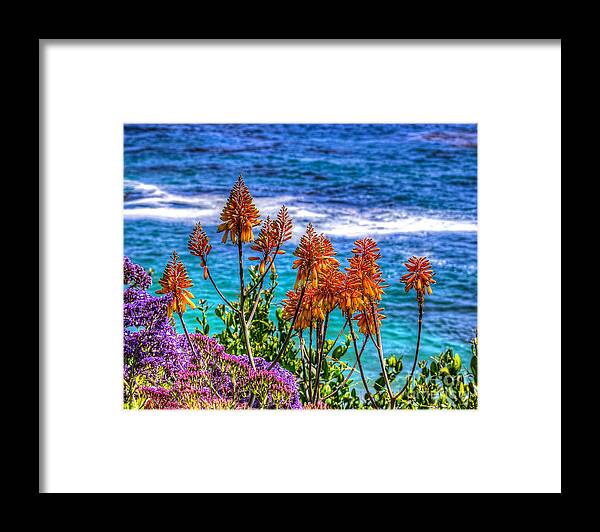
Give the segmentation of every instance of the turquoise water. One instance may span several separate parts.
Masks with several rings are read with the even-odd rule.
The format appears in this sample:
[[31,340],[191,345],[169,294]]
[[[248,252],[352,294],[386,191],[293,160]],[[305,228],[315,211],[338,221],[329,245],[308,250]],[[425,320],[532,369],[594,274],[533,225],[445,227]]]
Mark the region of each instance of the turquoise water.
[[[203,280],[199,261],[187,253],[187,238],[195,222],[200,220],[214,243],[209,262],[214,278],[225,295],[234,299],[237,288],[237,251],[231,244],[222,245],[216,231],[219,215],[230,188],[239,174],[243,174],[262,216],[275,215],[282,203],[287,206],[294,221],[294,237],[277,263],[280,283],[275,301],[279,302],[294,283],[295,273],[291,268],[292,252],[308,221],[331,238],[343,266],[356,238],[371,236],[381,245],[383,274],[389,285],[382,301],[386,317],[382,330],[385,352],[412,357],[416,335],[416,303],[413,295],[405,295],[399,282],[407,258],[412,255],[428,255],[438,276],[433,295],[426,300],[421,357],[434,355],[451,346],[468,362],[470,355],[469,343],[477,324],[477,129],[475,125],[350,124],[154,125],[126,125],[124,129],[124,253],[147,269],[154,268],[153,291],[172,250],[178,250],[194,281],[193,294],[208,301],[213,309],[220,301],[209,283]],[[375,352],[367,349],[365,359],[366,373],[376,378],[378,363]],[[329,329],[335,337],[343,320],[336,314]],[[186,322],[193,330],[196,315],[194,311],[185,313]],[[209,321],[214,331],[221,323],[210,311]]]

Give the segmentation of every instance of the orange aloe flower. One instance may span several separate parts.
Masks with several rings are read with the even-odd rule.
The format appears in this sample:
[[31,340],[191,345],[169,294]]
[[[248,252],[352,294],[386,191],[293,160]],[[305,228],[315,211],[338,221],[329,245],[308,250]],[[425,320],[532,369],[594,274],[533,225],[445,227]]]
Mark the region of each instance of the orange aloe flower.
[[306,232],[301,238],[300,242],[293,255],[299,258],[295,260],[292,267],[298,270],[297,276],[294,288],[298,288],[302,284],[305,279],[309,280],[315,289],[318,285],[318,274],[322,270],[329,264],[334,263],[340,264],[334,257],[335,253],[334,249],[329,239],[323,234],[318,235],[311,224],[309,222]]
[[280,208],[277,217],[277,221],[279,232],[280,241],[281,241],[280,245],[287,241],[291,239],[292,235],[292,229],[293,227],[291,218],[289,215],[287,207],[285,205]]
[[425,293],[432,294],[432,290],[431,285],[437,283],[433,278],[434,274],[432,270],[430,262],[426,257],[420,257],[412,256],[405,265],[409,272],[401,277],[401,282],[405,284],[405,292],[408,293],[413,287],[417,294],[417,300],[423,301]]
[[242,242],[248,242],[254,240],[254,236],[252,231],[253,227],[260,225],[259,212],[254,203],[254,201],[241,175],[240,175],[237,180],[232,189],[220,217],[222,222],[217,229],[218,232],[224,232],[221,242],[225,243],[229,237],[232,243],[237,243],[238,239]]
[[[333,259],[325,262],[321,268],[317,270],[317,284],[311,283],[305,286],[299,312],[293,329],[302,330],[316,325],[318,321],[323,321],[326,315],[334,309],[338,302],[338,295],[345,275],[339,270],[339,264],[337,260]],[[302,289],[297,287],[288,292],[283,302],[283,319],[292,320],[299,302]]]
[[[291,321],[295,313],[299,301],[300,293],[298,290],[290,290],[286,293],[286,297],[282,301],[283,308],[282,311],[282,318],[286,320]],[[295,328],[299,329],[298,324],[298,320],[296,320]]]
[[318,286],[316,290],[316,298],[323,312],[328,313],[334,309],[338,303],[339,299],[339,295],[345,276],[339,269],[339,262],[328,262],[318,274]]
[[285,206],[282,206],[278,213],[276,220],[272,220],[268,216],[264,221],[260,232],[251,249],[261,253],[263,257],[257,256],[249,257],[250,261],[261,260],[259,268],[261,274],[263,274],[266,267],[274,258],[275,254],[284,254],[286,251],[279,249],[283,243],[290,239],[292,235],[292,221]]
[[191,280],[184,265],[180,260],[176,252],[177,251],[173,251],[171,259],[167,264],[159,283],[162,288],[155,293],[160,294],[172,294],[172,301],[167,311],[170,317],[174,311],[180,315],[185,312],[187,305],[194,309],[195,305],[192,301],[194,295],[186,289],[194,285]]
[[379,250],[375,241],[370,238],[365,238],[355,241],[355,246],[352,250],[353,255],[349,260],[350,266],[346,270],[354,285],[360,287],[362,297],[365,301],[380,301],[384,292],[385,282],[382,277],[381,269],[377,262],[381,256]]
[[[316,289],[309,285],[306,289],[302,300],[299,312],[294,325],[294,329],[299,330],[303,330],[311,326],[315,326],[316,322],[325,318],[323,310],[320,304]],[[297,308],[300,297],[300,289],[287,291],[286,297],[283,301],[283,306],[282,317],[287,320],[292,320]]]
[[279,231],[277,222],[272,220],[269,216],[264,220],[259,234],[251,248],[254,251],[260,252],[262,256],[253,256],[248,259],[252,261],[261,260],[259,268],[261,274],[265,272],[265,267],[269,264],[272,259],[271,255],[277,247],[279,242]]
[[211,244],[209,243],[209,239],[200,222],[198,221],[189,237],[188,244],[188,249],[191,254],[200,258],[201,265],[204,269],[204,279],[207,279],[208,275],[207,258],[212,248]]
[[364,302],[359,281],[348,273],[343,275],[338,293],[338,304],[343,314],[347,317],[351,316],[363,306]]
[[359,312],[356,318],[360,332],[364,334],[373,334],[376,332],[376,328],[374,326],[374,318],[373,314],[375,314],[375,318],[377,319],[377,326],[380,327],[382,321],[386,317],[381,313],[383,310],[383,308],[379,308],[373,307],[373,309],[365,308]]

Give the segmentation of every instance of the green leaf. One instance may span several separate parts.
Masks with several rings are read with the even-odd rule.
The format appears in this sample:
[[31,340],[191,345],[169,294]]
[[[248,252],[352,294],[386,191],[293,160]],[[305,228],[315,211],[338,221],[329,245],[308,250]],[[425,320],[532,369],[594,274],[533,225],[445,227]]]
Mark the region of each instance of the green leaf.
[[453,363],[453,369],[456,374],[460,369],[462,364],[461,362],[461,359],[458,353],[457,352],[454,356]]
[[475,380],[477,380],[477,369],[478,371],[477,364],[477,358],[478,357],[474,356],[471,358],[470,367],[472,373],[473,373]]
[[333,350],[332,354],[332,358],[336,360],[338,360],[344,355],[347,350],[344,346],[338,346]]

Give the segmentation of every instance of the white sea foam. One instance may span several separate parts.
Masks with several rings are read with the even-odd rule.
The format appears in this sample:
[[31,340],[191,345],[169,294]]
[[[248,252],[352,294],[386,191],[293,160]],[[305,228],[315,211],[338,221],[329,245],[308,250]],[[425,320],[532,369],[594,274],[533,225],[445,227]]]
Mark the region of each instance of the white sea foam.
[[141,207],[143,208],[124,209],[124,217],[132,219],[162,219],[185,220],[191,220],[189,221],[212,219],[217,217],[220,212],[216,209],[204,209],[182,208],[154,207]]
[[162,209],[166,206],[177,204],[196,206],[204,208],[214,208],[218,204],[223,202],[224,198],[217,196],[203,195],[205,196],[184,196],[172,194],[156,186],[143,183],[134,182],[126,180],[125,184],[144,197],[126,201],[124,204],[126,208],[139,205],[155,206],[157,208]]
[[159,197],[167,194],[167,193],[155,185],[138,182],[130,180],[125,180],[125,186],[144,194],[150,197]]
[[320,229],[330,235],[354,237],[354,238],[373,235],[424,232],[470,232],[477,231],[477,226],[475,222],[415,216],[399,216],[393,219],[379,220],[358,216],[337,218],[324,226]]
[[[379,211],[372,209],[373,216],[352,208],[336,209],[329,213],[324,209],[318,211],[314,209],[313,204],[302,202],[291,196],[278,196],[269,198],[255,198],[262,217],[269,216],[274,217],[281,206],[285,204],[294,222],[294,236],[303,233],[307,223],[313,222],[316,230],[332,236],[346,236],[352,238],[378,235],[423,232],[477,232],[477,225],[475,221],[446,219],[442,216],[423,216],[409,215],[401,211],[391,210]],[[125,184],[144,197],[125,202],[124,217],[132,219],[160,219],[200,221],[204,223],[218,223],[219,215],[226,198],[217,195],[183,196],[172,194],[154,185],[126,180]]]
[[293,209],[295,208],[291,207],[289,209],[291,215],[293,214],[298,217],[305,219],[312,219],[327,218],[327,214],[311,211],[307,209],[301,208]]
[[124,204],[126,208],[133,207],[138,205],[153,206],[157,208],[161,208],[165,206],[181,204],[186,205],[210,208],[217,205],[219,199],[207,198],[209,197],[196,198],[173,195],[169,195],[158,197],[147,197],[128,201]]

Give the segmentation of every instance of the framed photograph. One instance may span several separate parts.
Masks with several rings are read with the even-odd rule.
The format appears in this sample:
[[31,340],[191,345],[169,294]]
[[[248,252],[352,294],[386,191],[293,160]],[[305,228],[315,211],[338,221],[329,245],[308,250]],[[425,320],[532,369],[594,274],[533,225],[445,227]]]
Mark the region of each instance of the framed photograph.
[[[165,41],[41,40],[40,44],[41,138],[44,225],[43,320],[40,492],[560,492],[560,294],[548,289],[560,279],[561,40],[501,41]],[[159,475],[144,467],[128,468],[125,448],[136,449],[136,463],[150,463],[156,449],[170,449],[170,467]],[[438,475],[440,463],[452,464],[452,478]],[[65,286],[75,287],[77,303],[62,296]]]
[[124,128],[124,285],[124,407],[131,409],[473,409],[477,407],[477,125],[469,124],[304,124],[126,124]]

